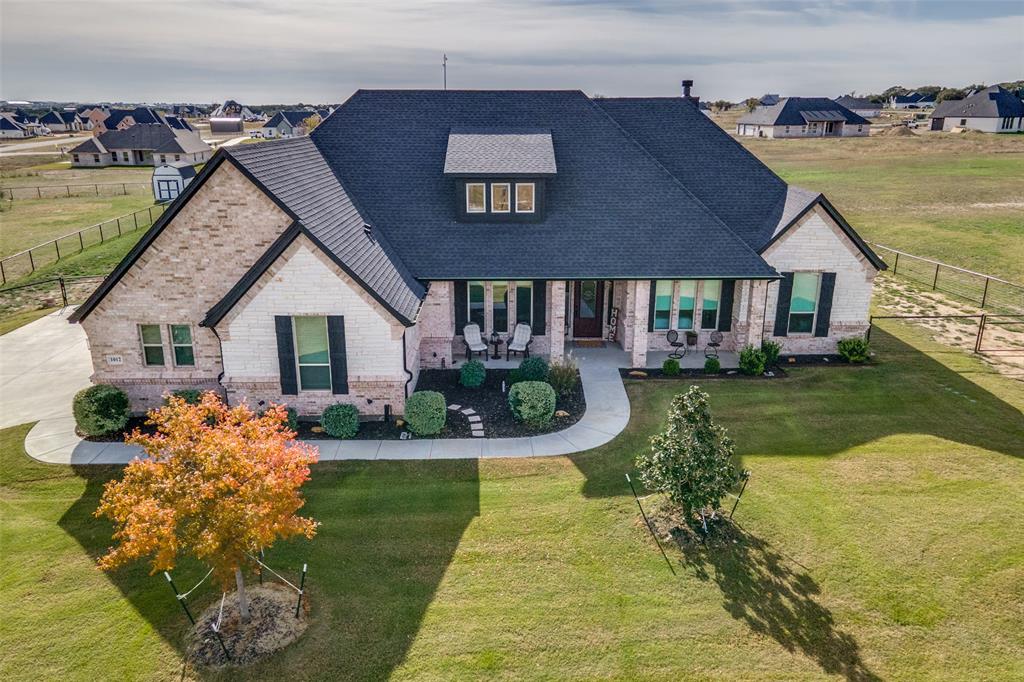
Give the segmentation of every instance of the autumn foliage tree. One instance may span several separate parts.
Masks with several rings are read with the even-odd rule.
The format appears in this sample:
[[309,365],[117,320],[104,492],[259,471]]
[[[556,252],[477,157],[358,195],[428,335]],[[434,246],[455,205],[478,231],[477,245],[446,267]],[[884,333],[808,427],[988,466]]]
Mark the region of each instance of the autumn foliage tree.
[[229,408],[214,392],[208,392],[193,406],[180,397],[169,397],[165,406],[149,413],[149,423],[156,427],[156,434],[133,432],[126,442],[141,446],[148,457],[134,459],[126,468],[121,480],[107,482],[96,515],[113,520],[115,545],[98,561],[101,568],[109,570],[137,559],[149,559],[152,573],[173,568],[181,556],[190,555],[209,565],[224,591],[235,581],[242,619],[249,620],[242,569],[253,562],[250,557],[276,540],[299,535],[312,539],[319,524],[296,513],[305,504],[299,488],[310,478],[310,465],[318,459],[315,447],[293,440],[296,434],[287,428],[287,412],[283,406],[274,406],[258,416],[245,403]]

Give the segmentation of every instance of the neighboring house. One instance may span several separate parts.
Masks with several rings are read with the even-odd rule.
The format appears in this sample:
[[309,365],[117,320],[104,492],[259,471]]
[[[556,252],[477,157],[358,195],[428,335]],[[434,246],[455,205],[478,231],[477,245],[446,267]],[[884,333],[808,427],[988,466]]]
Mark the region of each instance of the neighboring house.
[[0,138],[22,138],[34,136],[33,134],[27,127],[16,121],[13,114],[3,113],[0,116]]
[[775,138],[839,137],[868,136],[870,131],[870,122],[831,99],[823,98],[788,97],[771,106],[760,107],[738,119],[736,133],[742,136]]
[[95,130],[110,114],[110,108],[103,106],[85,107],[82,111],[79,111],[79,115],[83,120],[83,127],[88,130]]
[[175,199],[194,178],[196,174],[195,168],[191,163],[182,161],[177,163],[160,165],[155,168],[152,179],[154,197],[159,204]]
[[137,124],[160,124],[164,123],[160,113],[149,107],[138,107],[134,109],[111,109],[108,116],[99,121],[94,130],[94,135],[113,130],[123,130]]
[[307,134],[306,120],[319,114],[314,111],[280,111],[271,118],[261,129],[262,136],[269,139],[295,137]]
[[931,116],[931,130],[941,130],[948,131],[966,129],[994,133],[1018,132],[1024,130],[1024,102],[1010,91],[998,86],[992,86],[964,99],[943,101],[937,105]]
[[358,91],[308,136],[266,144],[223,147],[71,318],[87,331],[95,381],[123,387],[137,412],[159,405],[165,391],[187,388],[219,390],[232,403],[287,402],[304,415],[315,415],[334,402],[354,403],[363,415],[401,414],[422,368],[450,367],[463,357],[462,330],[469,321],[506,336],[520,321],[533,326],[532,353],[559,361],[577,340],[605,339],[621,352],[622,366],[645,367],[649,351],[668,350],[669,329],[695,333],[699,351],[718,333],[726,351],[774,338],[788,354],[835,353],[838,340],[866,333],[874,278],[884,265],[824,196],[787,184],[684,98],[590,98],[580,91]]
[[81,120],[75,111],[59,111],[51,110],[39,119],[40,124],[56,133],[63,133],[76,132],[82,130],[82,125]]
[[206,161],[212,155],[212,148],[204,142],[196,132],[174,129],[162,123],[150,124],[137,124],[121,130],[112,130],[95,136],[70,150],[73,167],[88,167],[118,165],[153,166],[176,162],[200,163]]
[[835,102],[858,115],[867,118],[878,118],[881,114],[882,104],[874,102],[865,98],[858,98],[848,95],[834,99]]
[[760,97],[758,101],[759,106],[773,106],[777,104],[782,98],[779,94],[765,94]]
[[174,129],[190,131],[194,131],[194,128],[182,117],[170,115],[166,115],[161,118],[170,127]]
[[935,107],[935,100],[933,95],[927,95],[915,92],[913,92],[907,95],[891,96],[889,102],[889,108],[894,109],[920,109]]
[[211,133],[240,133],[244,131],[244,121],[259,120],[260,117],[247,107],[233,100],[228,100],[222,104],[216,107],[210,115],[209,120]]
[[173,115],[183,118],[200,118],[205,114],[197,107],[193,105],[174,105],[172,109]]

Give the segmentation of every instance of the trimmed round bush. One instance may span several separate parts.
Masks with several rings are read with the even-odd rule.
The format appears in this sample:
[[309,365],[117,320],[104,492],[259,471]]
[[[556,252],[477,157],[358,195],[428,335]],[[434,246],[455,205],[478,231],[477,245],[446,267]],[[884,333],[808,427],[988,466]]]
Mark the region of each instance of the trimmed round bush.
[[[202,391],[195,389],[180,389],[172,392],[170,395],[181,399],[190,405],[196,405],[200,403],[202,395]],[[164,402],[165,406],[169,402],[165,396]]]
[[549,374],[549,365],[542,357],[529,357],[522,361],[516,372],[517,381],[522,382],[547,382]]
[[533,427],[542,427],[550,422],[554,414],[556,403],[556,395],[554,390],[549,384],[539,381],[524,381],[514,385],[509,391],[509,402],[515,419]]
[[869,347],[869,343],[866,339],[859,337],[853,337],[840,340],[837,347],[838,352],[841,357],[848,362],[855,364],[862,363],[868,360],[870,356]]
[[765,367],[769,368],[773,367],[777,364],[782,347],[780,343],[767,339],[762,341],[761,346],[761,350],[765,357]]
[[336,403],[327,407],[321,415],[321,425],[326,433],[332,437],[346,439],[354,437],[357,433],[359,424],[358,419],[359,415],[356,407],[349,404]]
[[416,391],[406,400],[405,413],[404,417],[410,430],[417,435],[423,436],[436,435],[444,428],[446,422],[447,410],[445,398],[441,393],[434,391]]
[[662,373],[666,376],[678,376],[681,372],[681,368],[678,359],[672,358],[668,358],[663,362],[662,369]]
[[716,374],[720,373],[721,367],[719,359],[714,357],[709,357],[711,358],[707,358],[704,364],[704,372],[708,374]]
[[130,403],[124,391],[112,385],[98,384],[82,390],[75,395],[73,402],[73,412],[78,430],[88,436],[99,436],[123,430],[127,424],[130,414]]
[[460,371],[460,384],[467,388],[478,388],[484,383],[486,375],[486,370],[484,364],[476,360],[471,360],[463,365]]
[[742,373],[747,375],[758,376],[762,375],[765,370],[765,353],[760,349],[748,344],[741,350],[739,358],[739,368]]

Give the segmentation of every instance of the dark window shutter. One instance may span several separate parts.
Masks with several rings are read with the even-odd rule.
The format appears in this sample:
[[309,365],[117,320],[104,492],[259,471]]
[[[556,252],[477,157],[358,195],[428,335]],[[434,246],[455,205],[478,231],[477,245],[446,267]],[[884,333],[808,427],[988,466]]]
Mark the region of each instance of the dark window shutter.
[[348,394],[347,371],[347,363],[344,316],[327,316],[327,324],[332,390],[333,394]]
[[290,316],[275,316],[275,325],[279,363],[279,371],[282,395],[297,395],[298,392],[292,323]]
[[531,329],[532,333],[537,336],[542,336],[546,335],[546,280],[533,280],[532,284],[533,290],[533,325]]
[[649,284],[650,288],[649,297],[648,322],[648,330],[650,333],[654,331],[656,296],[656,280],[650,280]]
[[468,322],[468,283],[465,281],[454,281],[455,331],[455,335],[461,335],[463,329]]
[[732,279],[722,279],[718,327],[718,330],[724,332],[731,331],[731,325],[733,313],[734,296],[736,285],[736,280]]
[[611,324],[611,314],[612,308],[614,304],[614,292],[615,282],[614,280],[609,283],[608,292],[608,300],[606,308],[606,324]]
[[779,283],[778,295],[774,328],[773,335],[779,337],[783,337],[788,335],[788,321],[790,310],[792,292],[794,277],[794,273],[790,272],[785,272],[781,274],[783,278]]
[[824,337],[828,336],[832,304],[835,285],[836,273],[826,272],[821,274],[821,280],[819,292],[818,309],[814,336],[819,337]]

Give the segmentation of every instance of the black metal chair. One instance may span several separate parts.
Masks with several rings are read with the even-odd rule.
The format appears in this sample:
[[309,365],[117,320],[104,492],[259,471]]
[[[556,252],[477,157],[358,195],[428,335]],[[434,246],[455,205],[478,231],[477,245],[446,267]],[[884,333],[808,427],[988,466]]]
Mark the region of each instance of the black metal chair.
[[679,359],[684,357],[687,351],[686,342],[680,340],[679,333],[675,330],[668,330],[666,337],[669,344],[673,349],[673,352],[669,354],[668,358]]
[[709,336],[709,340],[704,352],[706,358],[712,358],[710,357],[718,358],[719,354],[718,352],[723,340],[723,334],[719,331],[715,330]]

